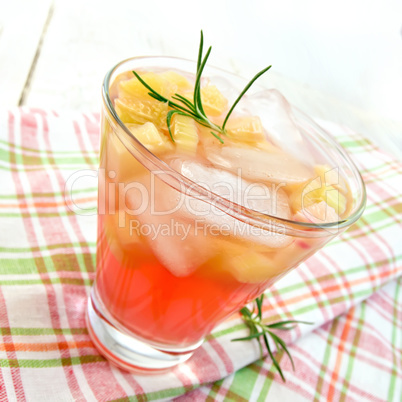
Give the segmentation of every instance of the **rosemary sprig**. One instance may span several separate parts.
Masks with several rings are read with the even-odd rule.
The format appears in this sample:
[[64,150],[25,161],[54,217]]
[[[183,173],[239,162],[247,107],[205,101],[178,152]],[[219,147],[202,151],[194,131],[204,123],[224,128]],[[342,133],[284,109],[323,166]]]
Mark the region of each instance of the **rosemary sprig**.
[[258,78],[271,68],[271,65],[265,68],[255,75],[242,91],[229,110],[221,127],[210,121],[203,108],[201,96],[201,77],[207,61],[212,49],[210,45],[204,57],[203,52],[203,33],[201,30],[201,35],[197,61],[197,67],[194,90],[192,102],[188,99],[181,95],[176,93],[172,97],[172,99],[168,99],[160,94],[148,85],[139,75],[136,71],[132,71],[136,78],[151,92],[147,93],[153,98],[161,102],[166,103],[172,108],[167,115],[167,125],[170,137],[174,143],[174,139],[171,130],[171,121],[174,114],[178,114],[191,117],[200,124],[211,129],[211,134],[215,137],[222,143],[224,142],[221,136],[226,134],[225,127],[229,118],[239,101]]
[[264,324],[262,320],[262,308],[264,295],[263,293],[260,297],[254,300],[254,307],[252,311],[246,306],[240,310],[242,317],[250,331],[250,335],[246,337],[233,339],[231,341],[245,341],[255,339],[259,340],[261,355],[263,354],[262,345],[263,340],[269,355],[272,360],[274,365],[278,371],[283,381],[286,381],[282,371],[278,362],[273,354],[269,341],[270,336],[276,346],[277,351],[283,350],[288,356],[291,362],[293,370],[295,369],[294,363],[290,353],[287,348],[285,342],[277,335],[271,331],[272,329],[285,330],[290,330],[294,328],[294,324],[300,323],[311,324],[311,323],[302,321],[292,320],[281,321],[271,324]]

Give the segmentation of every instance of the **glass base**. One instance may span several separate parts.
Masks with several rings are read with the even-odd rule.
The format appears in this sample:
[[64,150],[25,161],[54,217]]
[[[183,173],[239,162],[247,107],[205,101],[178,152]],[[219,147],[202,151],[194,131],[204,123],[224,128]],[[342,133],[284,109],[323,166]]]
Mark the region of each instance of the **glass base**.
[[131,335],[124,333],[106,319],[96,306],[91,297],[89,296],[86,317],[87,327],[91,338],[99,352],[111,362],[120,368],[133,372],[137,372],[148,373],[164,371],[176,365],[185,361],[191,357],[195,349],[199,347],[202,341],[198,343],[189,349],[176,351],[161,348],[157,348]]

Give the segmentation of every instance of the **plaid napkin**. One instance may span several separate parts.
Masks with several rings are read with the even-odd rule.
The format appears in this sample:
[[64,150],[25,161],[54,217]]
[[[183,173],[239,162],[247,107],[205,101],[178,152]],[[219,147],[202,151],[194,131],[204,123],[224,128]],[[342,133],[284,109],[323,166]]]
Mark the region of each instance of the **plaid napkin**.
[[[0,112],[0,326],[2,341],[0,345],[0,400],[58,401],[165,400],[230,400],[353,401],[400,401],[402,393],[402,165],[377,149],[367,140],[344,127],[322,122],[323,126],[351,153],[367,184],[368,204],[364,215],[354,226],[280,281],[265,294],[264,315],[267,322],[288,319],[311,321],[313,325],[301,325],[283,334],[295,362],[296,372],[285,354],[276,355],[288,381],[283,383],[269,358],[261,358],[257,341],[231,342],[233,338],[244,336],[249,332],[238,315],[232,316],[212,333],[189,361],[176,367],[168,373],[156,375],[133,375],[111,366],[94,348],[85,326],[84,312],[95,269],[96,233],[96,172],[98,149],[99,116],[87,114],[59,114],[42,110],[24,108]],[[66,184],[73,194],[65,198]],[[86,175],[74,176],[84,169]]]

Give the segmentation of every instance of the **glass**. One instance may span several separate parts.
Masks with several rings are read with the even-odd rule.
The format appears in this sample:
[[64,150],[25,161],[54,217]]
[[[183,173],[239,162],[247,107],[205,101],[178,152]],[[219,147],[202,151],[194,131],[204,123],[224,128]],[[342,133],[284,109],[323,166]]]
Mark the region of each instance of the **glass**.
[[[242,197],[247,193],[252,200],[235,200],[191,179],[174,168],[175,164],[158,157],[141,144],[117,115],[113,101],[116,94],[115,80],[127,71],[153,68],[172,69],[189,74],[195,71],[195,63],[182,59],[158,57],[138,57],[121,62],[106,75],[103,85],[103,98],[99,179],[97,273],[88,303],[87,322],[90,335],[101,353],[115,364],[128,370],[157,370],[166,369],[188,359],[214,327],[259,295],[281,277],[294,268],[355,222],[362,214],[365,203],[365,188],[359,173],[353,163],[338,144],[315,123],[295,108],[291,109],[292,120],[307,152],[311,153],[317,162],[332,167],[325,173],[336,172],[336,180],[348,188],[348,211],[337,222],[297,221],[260,212],[252,208],[259,192],[253,193],[254,184],[247,189],[233,189],[241,192]],[[234,87],[237,96],[247,81],[219,69],[206,67],[204,75],[223,87],[230,99]],[[273,182],[269,195],[280,203],[281,185]],[[258,93],[262,88],[255,84],[250,91],[251,97]]]

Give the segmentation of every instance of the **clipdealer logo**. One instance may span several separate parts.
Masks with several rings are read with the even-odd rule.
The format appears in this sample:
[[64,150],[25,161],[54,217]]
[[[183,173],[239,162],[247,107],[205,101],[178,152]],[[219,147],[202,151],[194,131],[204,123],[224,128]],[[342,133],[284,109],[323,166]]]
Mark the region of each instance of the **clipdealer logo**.
[[[117,173],[100,168],[99,170],[86,169],[78,171],[71,175],[66,182],[64,196],[65,202],[69,209],[79,215],[118,215],[118,227],[130,226],[130,230],[146,232],[153,236],[157,233],[184,233],[190,229],[183,228],[179,232],[174,222],[175,217],[184,216],[191,220],[200,234],[205,229],[210,235],[216,232],[225,233],[236,230],[241,235],[244,226],[239,222],[235,225],[229,224],[221,218],[235,212],[241,214],[243,207],[262,213],[275,216],[278,210],[280,191],[286,190],[286,183],[272,184],[245,182],[241,177],[241,169],[238,169],[237,181],[235,184],[222,181],[211,183],[198,182],[188,186],[181,185],[180,190],[174,189],[163,182],[165,176],[170,174],[164,171],[156,171],[139,181],[119,182]],[[326,171],[323,176],[319,175],[303,185],[302,191],[300,192],[301,222],[313,223],[318,226],[330,222],[327,215],[329,209],[321,210],[319,215],[311,206],[311,200],[318,191],[322,191],[324,202],[329,197],[339,205],[339,192],[336,187],[339,183],[339,172],[337,168]],[[98,185],[98,207],[97,211],[90,202],[82,202],[82,190],[89,187],[94,188]],[[163,227],[167,225],[163,218],[159,223],[157,217],[172,217],[169,231]],[[205,191],[203,195],[194,196],[194,190],[201,187]],[[227,201],[224,206],[216,201],[222,197]],[[270,231],[259,229],[260,233],[254,235],[266,235]],[[281,231],[276,222],[274,233]],[[264,205],[266,210],[254,207]],[[336,225],[332,225],[330,231],[336,230]],[[152,223],[148,218],[153,217]]]

